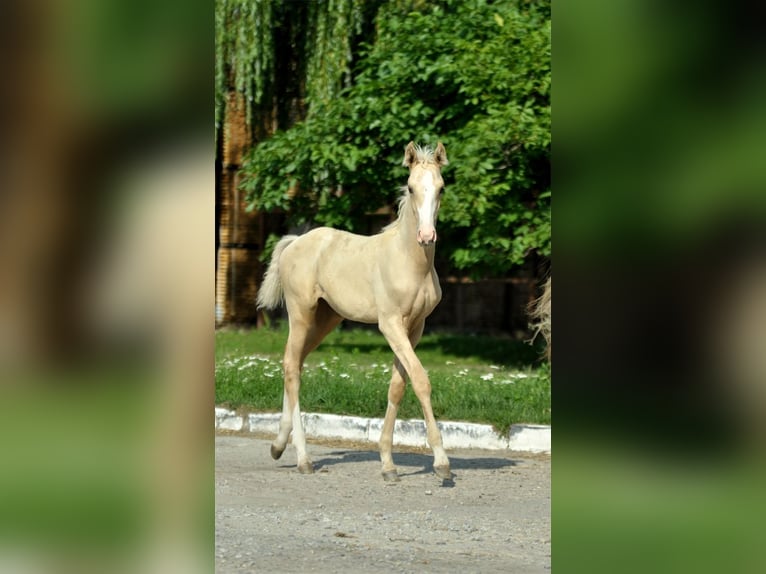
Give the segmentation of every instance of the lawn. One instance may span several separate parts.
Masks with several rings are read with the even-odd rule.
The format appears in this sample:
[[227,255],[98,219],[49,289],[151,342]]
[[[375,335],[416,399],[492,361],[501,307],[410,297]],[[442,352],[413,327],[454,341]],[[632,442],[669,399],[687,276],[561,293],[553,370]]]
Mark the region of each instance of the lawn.
[[[505,337],[432,333],[424,336],[416,351],[431,379],[433,411],[438,420],[468,421],[492,424],[500,432],[506,432],[512,423],[551,424],[550,367],[541,359],[541,348]],[[385,414],[393,356],[384,338],[375,330],[341,328],[330,334],[318,349],[307,358],[302,377],[301,406],[303,412],[319,412],[380,418]],[[282,390],[282,373],[281,360],[287,333],[285,327],[278,329],[241,330],[225,329],[216,332],[216,404],[233,408],[243,408],[255,412],[281,412]],[[409,388],[399,410],[399,418],[422,418],[421,406]]]

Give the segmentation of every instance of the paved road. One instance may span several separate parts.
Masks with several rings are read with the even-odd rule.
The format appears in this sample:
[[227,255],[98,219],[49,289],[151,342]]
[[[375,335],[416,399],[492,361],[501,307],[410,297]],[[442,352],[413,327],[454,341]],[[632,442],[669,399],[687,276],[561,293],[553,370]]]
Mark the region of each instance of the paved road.
[[216,436],[216,573],[250,572],[373,572],[537,573],[550,571],[550,456],[524,453],[466,450],[449,452],[454,478],[444,483],[432,474],[430,452],[414,450],[393,455],[402,480],[392,485],[381,480],[379,454],[370,444],[308,444],[316,469],[315,475],[301,476],[295,469],[295,451],[290,445],[280,461],[273,461],[268,454],[270,441],[243,436]]

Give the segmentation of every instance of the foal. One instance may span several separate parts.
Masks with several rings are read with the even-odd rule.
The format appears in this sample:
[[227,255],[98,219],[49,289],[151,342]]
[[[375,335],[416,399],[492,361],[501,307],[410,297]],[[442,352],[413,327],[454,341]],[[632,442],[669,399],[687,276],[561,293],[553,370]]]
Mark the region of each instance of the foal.
[[451,475],[448,459],[442,445],[441,434],[432,412],[430,380],[414,350],[421,337],[426,319],[441,299],[441,290],[434,266],[437,215],[444,186],[440,168],[448,163],[445,147],[439,142],[435,150],[420,147],[411,142],[406,147],[403,163],[410,171],[407,187],[399,201],[398,219],[376,236],[367,237],[325,227],[315,229],[301,236],[287,235],[276,246],[257,300],[258,308],[276,308],[284,298],[289,318],[289,333],[284,356],[284,382],[283,411],[278,435],[271,447],[271,456],[276,460],[282,455],[292,430],[300,473],[312,473],[314,468],[307,454],[299,402],[300,375],[305,358],[343,318],[366,323],[377,323],[395,355],[394,367],[388,393],[388,403],[380,440],[383,478],[389,482],[399,479],[392,457],[394,424],[408,375],[421,405],[427,429],[428,442],[434,454],[434,471],[440,478],[449,479]]

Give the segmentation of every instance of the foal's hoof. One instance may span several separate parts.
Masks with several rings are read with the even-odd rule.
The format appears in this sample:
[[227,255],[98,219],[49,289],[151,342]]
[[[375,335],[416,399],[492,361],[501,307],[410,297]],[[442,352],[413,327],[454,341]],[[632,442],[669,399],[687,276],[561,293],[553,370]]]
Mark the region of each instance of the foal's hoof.
[[303,474],[313,474],[314,472],[314,468],[312,463],[310,462],[306,462],[302,464],[299,464],[297,468],[300,473]]
[[445,466],[434,466],[434,471],[437,477],[444,480],[449,480],[453,477],[449,466],[447,465]]
[[385,471],[381,473],[385,482],[391,483],[400,481],[400,478],[396,470],[390,471]]
[[273,444],[272,443],[270,450],[271,456],[274,460],[278,460],[282,455],[285,449],[284,447],[280,448],[278,448]]

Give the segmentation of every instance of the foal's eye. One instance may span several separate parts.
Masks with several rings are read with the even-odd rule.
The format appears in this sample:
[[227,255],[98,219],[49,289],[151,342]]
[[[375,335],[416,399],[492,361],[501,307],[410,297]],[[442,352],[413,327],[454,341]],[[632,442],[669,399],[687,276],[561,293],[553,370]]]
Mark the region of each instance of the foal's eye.
[[441,195],[445,193],[446,189],[446,187],[442,187],[439,192],[439,195]]
[[413,191],[412,187],[408,185],[408,189],[407,187],[409,193],[412,194],[413,192]]

